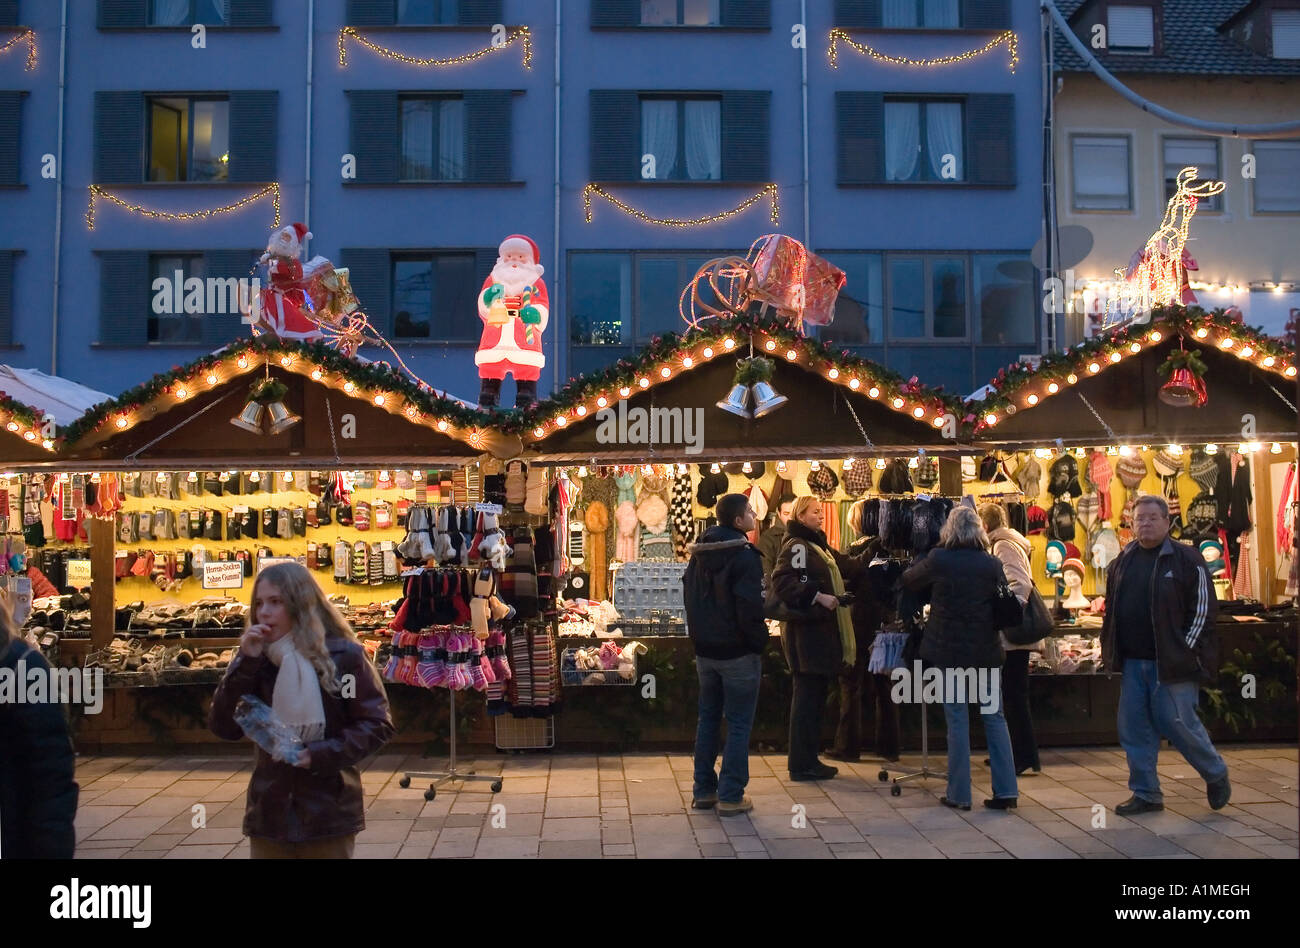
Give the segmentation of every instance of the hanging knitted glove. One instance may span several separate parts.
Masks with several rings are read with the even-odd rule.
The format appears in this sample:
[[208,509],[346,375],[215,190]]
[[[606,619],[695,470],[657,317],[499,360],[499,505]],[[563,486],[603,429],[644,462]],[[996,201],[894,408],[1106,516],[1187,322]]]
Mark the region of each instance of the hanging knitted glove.
[[534,464],[527,474],[524,509],[527,513],[537,516],[545,516],[548,512],[548,483],[545,468]]

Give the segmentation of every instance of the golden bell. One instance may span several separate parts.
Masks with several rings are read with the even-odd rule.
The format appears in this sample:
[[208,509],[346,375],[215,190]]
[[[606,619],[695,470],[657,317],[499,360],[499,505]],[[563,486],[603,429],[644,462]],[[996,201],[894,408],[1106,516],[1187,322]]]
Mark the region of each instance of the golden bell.
[[263,407],[261,403],[250,400],[244,407],[240,414],[231,419],[231,424],[237,427],[259,435],[263,433],[261,422]]
[[301,421],[301,417],[291,413],[281,401],[274,401],[268,407],[270,426],[270,433],[274,435],[285,431]]
[[726,399],[716,403],[719,408],[740,417],[748,419],[753,417],[747,407],[750,392],[748,386],[739,383],[734,385]]
[[768,382],[757,382],[752,386],[755,403],[753,418],[760,418],[770,413],[788,402],[788,397],[777,394]]

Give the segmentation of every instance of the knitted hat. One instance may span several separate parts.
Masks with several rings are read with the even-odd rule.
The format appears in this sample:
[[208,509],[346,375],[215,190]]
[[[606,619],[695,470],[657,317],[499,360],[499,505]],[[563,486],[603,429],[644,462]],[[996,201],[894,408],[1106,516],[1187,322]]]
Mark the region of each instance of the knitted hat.
[[1068,502],[1060,501],[1053,504],[1048,516],[1047,533],[1049,539],[1059,540],[1063,542],[1069,542],[1073,540],[1075,533],[1075,514],[1074,509]]
[[1094,567],[1103,571],[1119,555],[1121,548],[1118,536],[1113,529],[1108,526],[1102,526],[1090,536],[1090,546],[1091,560]]
[[1076,557],[1069,557],[1062,563],[1062,572],[1071,571],[1077,573],[1081,580],[1086,574],[1086,568],[1082,560]]
[[1053,540],[1048,542],[1045,553],[1046,557],[1045,573],[1049,576],[1058,576],[1064,561],[1069,557],[1065,545],[1059,541]]
[[821,499],[825,501],[830,500],[838,486],[839,480],[834,471],[826,464],[821,464],[817,469],[810,472],[807,479],[809,489]]
[[1041,492],[1041,485],[1042,471],[1040,466],[1033,457],[1029,455],[1016,472],[1015,478],[1027,500],[1031,501],[1038,497]]
[[1095,493],[1084,494],[1077,502],[1076,510],[1077,518],[1086,531],[1090,533],[1098,518],[1102,506],[1100,497]]
[[1223,545],[1218,539],[1209,539],[1200,543],[1198,548],[1212,576],[1222,574],[1226,568]]
[[1154,468],[1160,476],[1165,477],[1175,476],[1182,469],[1183,463],[1182,458],[1165,449],[1158,452],[1153,459]]
[[852,466],[843,471],[842,482],[845,493],[852,498],[858,498],[871,489],[873,481],[871,461],[865,459],[854,459]]
[[1035,504],[1030,506],[1026,512],[1026,517],[1029,535],[1045,532],[1047,521],[1047,513],[1042,507]]
[[1078,480],[1078,465],[1076,460],[1071,454],[1063,454],[1052,463],[1050,470],[1048,491],[1055,499],[1067,493],[1072,497],[1079,497],[1083,492]]
[[1064,543],[1067,558],[1082,559],[1082,554],[1078,547],[1072,542],[1066,542]]
[[1218,469],[1213,457],[1207,454],[1203,448],[1195,448],[1192,453],[1190,461],[1190,477],[1207,492],[1212,493],[1216,490]]
[[878,489],[881,494],[901,494],[911,492],[913,488],[909,467],[906,461],[896,458],[890,462],[878,481]]
[[742,464],[740,473],[749,480],[754,481],[761,479],[766,475],[766,466],[764,462],[750,462],[750,470],[747,474],[744,470],[744,464]]
[[918,465],[911,477],[917,486],[929,488],[937,484],[939,479],[938,459],[926,456],[918,459]]
[[1114,466],[1105,452],[1098,450],[1091,453],[1087,467],[1087,477],[1089,482],[1097,491],[1102,492],[1108,491],[1114,475]]
[[697,501],[702,507],[711,508],[715,506],[719,497],[727,492],[729,483],[726,474],[710,474],[708,465],[700,465],[701,479],[696,494]]
[[1217,500],[1213,494],[1207,491],[1201,491],[1188,505],[1185,518],[1186,526],[1181,536],[1186,539],[1210,538],[1217,535],[1218,523],[1218,507]]
[[978,480],[986,482],[993,482],[997,479],[999,469],[997,456],[991,454],[986,454],[980,462]]
[[1138,487],[1147,474],[1147,469],[1144,459],[1140,456],[1135,454],[1121,459],[1118,464],[1118,474],[1125,487],[1131,489]]

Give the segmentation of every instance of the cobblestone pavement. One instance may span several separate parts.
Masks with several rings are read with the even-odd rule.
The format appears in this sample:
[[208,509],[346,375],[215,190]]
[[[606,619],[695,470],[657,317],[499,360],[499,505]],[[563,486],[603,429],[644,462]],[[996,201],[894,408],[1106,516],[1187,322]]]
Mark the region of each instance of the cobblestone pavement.
[[[989,772],[974,759],[974,809],[964,814],[938,805],[942,781],[910,782],[896,798],[878,778],[879,761],[843,764],[836,779],[817,783],[790,782],[782,755],[751,756],[751,815],[727,818],[690,809],[692,759],[685,753],[484,755],[478,771],[503,775],[503,791],[492,795],[486,782],[438,792],[433,802],[423,800],[424,781],[402,790],[398,782],[405,769],[428,770],[446,762],[391,748],[367,762],[363,773],[368,827],[357,839],[357,858],[566,858],[1297,858],[1297,749],[1293,746],[1230,745],[1220,749],[1229,763],[1233,792],[1231,804],[1216,813],[1207,806],[1204,783],[1176,751],[1162,750],[1159,764],[1166,810],[1127,819],[1116,815],[1113,807],[1129,796],[1124,755],[1116,748],[1061,749],[1042,752],[1043,774],[1020,779],[1020,806],[1012,812],[987,811],[978,802],[990,795]],[[81,798],[77,821],[77,858],[247,858],[250,845],[240,832],[250,761],[239,756],[85,756],[77,761]],[[908,755],[899,766],[917,765],[920,758]]]

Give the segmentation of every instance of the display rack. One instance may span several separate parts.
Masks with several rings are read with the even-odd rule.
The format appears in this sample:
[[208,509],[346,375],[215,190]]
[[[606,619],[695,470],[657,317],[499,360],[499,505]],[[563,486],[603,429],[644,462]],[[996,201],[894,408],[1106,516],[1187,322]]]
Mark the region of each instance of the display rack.
[[892,796],[900,796],[902,791],[901,784],[908,781],[919,779],[924,780],[932,777],[946,780],[948,775],[944,772],[930,770],[928,764],[928,742],[927,705],[923,703],[921,707],[921,767],[920,771],[906,772],[898,769],[883,767],[878,774],[878,781],[883,782],[889,782],[891,773],[901,774],[893,778],[890,792]]
[[413,778],[426,779],[434,781],[424,793],[424,800],[429,801],[435,800],[437,788],[447,783],[458,781],[490,781],[490,789],[492,793],[501,792],[504,778],[500,775],[478,775],[473,768],[463,771],[457,770],[456,719],[456,690],[450,690],[449,722],[450,738],[450,754],[447,770],[428,772],[405,772],[398,785],[404,789],[409,787]]

